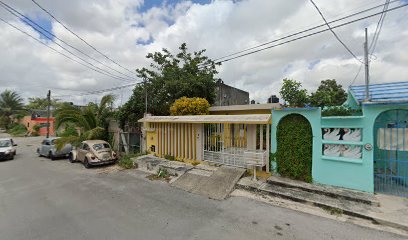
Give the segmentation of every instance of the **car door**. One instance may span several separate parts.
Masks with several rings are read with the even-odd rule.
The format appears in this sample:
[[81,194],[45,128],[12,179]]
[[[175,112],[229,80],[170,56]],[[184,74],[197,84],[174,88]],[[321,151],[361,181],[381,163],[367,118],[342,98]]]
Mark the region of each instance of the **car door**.
[[78,152],[78,160],[83,161],[84,161],[86,155],[89,149],[89,148],[88,144],[84,143],[83,143],[80,148]]
[[45,139],[46,140],[43,140],[41,145],[40,152],[41,155],[46,156],[48,155],[49,141]]

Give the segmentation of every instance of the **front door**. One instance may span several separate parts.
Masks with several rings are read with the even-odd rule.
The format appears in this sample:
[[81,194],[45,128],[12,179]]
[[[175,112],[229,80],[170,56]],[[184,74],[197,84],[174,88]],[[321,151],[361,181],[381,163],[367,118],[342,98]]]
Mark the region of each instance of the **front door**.
[[374,154],[374,182],[375,192],[379,192],[389,194],[401,196],[408,196],[408,110],[390,110],[380,114],[375,121],[374,132],[375,143]]

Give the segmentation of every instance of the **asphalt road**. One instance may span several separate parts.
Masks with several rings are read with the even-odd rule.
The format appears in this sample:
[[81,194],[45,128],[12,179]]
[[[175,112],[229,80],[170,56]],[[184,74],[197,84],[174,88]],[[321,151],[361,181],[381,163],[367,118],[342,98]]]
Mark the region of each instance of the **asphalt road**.
[[35,149],[42,138],[23,138],[15,140],[19,145],[15,160],[0,162],[0,240],[57,239],[110,239],[234,239],[371,239],[405,239],[397,235],[323,218],[269,205],[264,203],[242,197],[232,197],[222,201],[216,201],[176,189],[164,182],[147,180],[145,174],[135,170],[114,172],[106,168],[85,169],[80,163],[72,164],[65,160],[54,161],[36,156]]

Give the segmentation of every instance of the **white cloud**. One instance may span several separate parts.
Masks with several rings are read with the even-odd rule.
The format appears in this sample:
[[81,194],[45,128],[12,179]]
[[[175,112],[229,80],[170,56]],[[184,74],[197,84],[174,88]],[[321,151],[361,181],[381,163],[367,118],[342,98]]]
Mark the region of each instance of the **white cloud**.
[[[67,1],[36,0],[48,9],[57,17],[94,46],[131,70],[148,65],[145,54],[166,48],[175,51],[182,42],[186,42],[191,50],[207,49],[207,54],[213,59],[323,23],[320,16],[307,0],[283,1],[250,0],[246,1],[213,1],[205,6],[184,0],[172,5],[167,0],[161,5],[142,12],[138,10],[143,1],[128,0],[84,1],[77,0]],[[282,79],[288,77],[302,82],[309,91],[313,91],[323,79],[334,78],[346,88],[351,83],[360,65],[337,41],[329,31],[321,34],[224,63],[219,69],[219,76],[226,83],[250,92],[250,97],[264,103],[269,95],[278,93]],[[64,91],[60,89],[83,90],[88,91],[122,85],[126,83],[94,72],[55,53],[0,22],[0,73],[0,90],[10,88],[19,91],[24,97],[37,96],[45,96],[48,89],[54,89],[55,95],[73,95],[65,99],[84,104],[84,97],[77,97],[78,91]],[[408,7],[387,14],[371,65],[371,76],[372,82],[408,81],[408,57],[402,50],[408,43],[407,17]],[[326,1],[318,0],[317,3],[329,21],[382,3],[384,1],[357,0],[342,0]],[[334,30],[358,57],[362,59],[364,35],[364,27],[369,27],[370,34],[374,31],[379,16]],[[59,24],[53,21],[52,28],[54,34],[115,69],[131,74],[111,63],[77,39]],[[49,18],[30,1],[5,1],[30,17]],[[4,18],[33,35],[39,37],[37,32],[19,21],[0,8],[0,17]],[[131,89],[115,92],[120,95],[117,103],[126,101],[131,93]],[[364,74],[362,70],[355,83],[362,84]],[[87,96],[86,100],[94,100],[101,96]],[[48,41],[49,46],[60,48],[53,43]],[[96,63],[101,68],[110,70]],[[137,44],[144,41],[145,45]]]

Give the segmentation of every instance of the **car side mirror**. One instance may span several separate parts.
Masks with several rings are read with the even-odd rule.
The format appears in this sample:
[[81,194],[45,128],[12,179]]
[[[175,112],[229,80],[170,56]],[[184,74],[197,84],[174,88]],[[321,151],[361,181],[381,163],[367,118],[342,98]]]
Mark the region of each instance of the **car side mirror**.
[[18,146],[15,142],[13,145],[14,146]]

